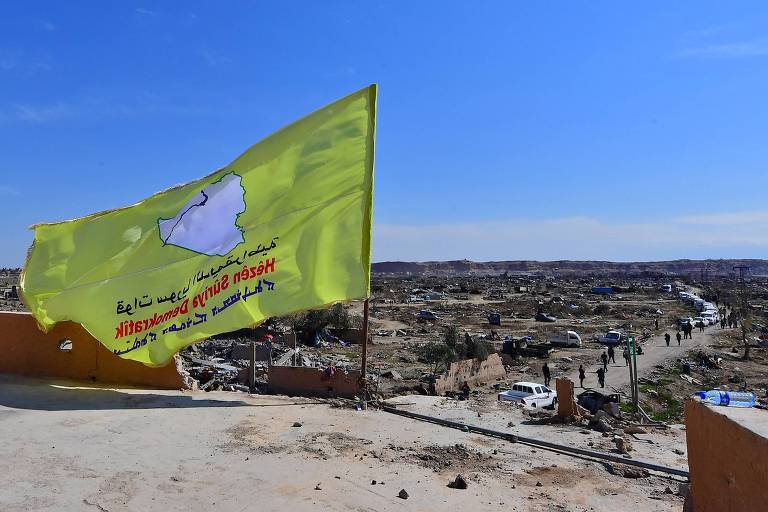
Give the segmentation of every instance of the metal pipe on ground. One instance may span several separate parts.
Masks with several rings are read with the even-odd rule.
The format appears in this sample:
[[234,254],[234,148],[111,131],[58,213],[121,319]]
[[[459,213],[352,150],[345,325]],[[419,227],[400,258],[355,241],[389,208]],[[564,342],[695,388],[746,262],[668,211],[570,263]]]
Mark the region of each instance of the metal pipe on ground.
[[514,443],[520,443],[556,451],[567,454],[575,454],[632,466],[667,474],[689,478],[689,472],[682,470],[622,457],[545,441],[516,435],[443,419],[402,410],[383,404],[382,409],[386,412],[406,417],[466,431],[473,432],[510,441]]

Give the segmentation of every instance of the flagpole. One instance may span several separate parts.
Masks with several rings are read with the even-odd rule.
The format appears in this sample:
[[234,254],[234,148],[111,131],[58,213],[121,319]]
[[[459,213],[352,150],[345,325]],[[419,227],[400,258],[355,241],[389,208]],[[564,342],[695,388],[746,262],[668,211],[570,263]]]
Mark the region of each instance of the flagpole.
[[369,299],[364,300],[363,313],[363,329],[361,373],[360,382],[362,386],[361,392],[362,396],[362,408],[367,409],[367,392],[368,388],[366,376],[367,376],[367,350],[369,326]]

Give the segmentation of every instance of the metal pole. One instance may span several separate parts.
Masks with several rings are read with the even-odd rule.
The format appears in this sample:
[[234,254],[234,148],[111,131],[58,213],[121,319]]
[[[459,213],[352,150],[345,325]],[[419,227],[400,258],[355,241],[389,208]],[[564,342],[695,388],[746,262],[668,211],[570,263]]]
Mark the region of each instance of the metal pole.
[[367,346],[368,342],[369,320],[369,299],[364,300],[363,317],[363,338],[362,353],[361,374],[361,378],[364,379],[366,378],[367,366]]
[[631,397],[633,404],[636,403],[635,399],[635,395],[633,367],[631,360],[631,348],[630,344],[629,337],[625,341],[625,349],[627,353],[627,358],[626,362],[628,362],[629,371],[630,377],[630,383]]
[[361,373],[360,381],[362,388],[361,392],[362,396],[361,407],[363,410],[367,409],[368,392],[367,377],[367,352],[369,323],[369,299],[364,300],[363,319],[363,331],[362,350]]
[[255,364],[256,342],[251,340],[250,360],[249,375],[249,390],[252,394],[255,390]]
[[633,386],[634,396],[634,403],[636,407],[639,405],[639,397],[638,378],[639,380],[637,365],[636,355],[637,351],[636,338],[632,336],[632,358],[634,378]]

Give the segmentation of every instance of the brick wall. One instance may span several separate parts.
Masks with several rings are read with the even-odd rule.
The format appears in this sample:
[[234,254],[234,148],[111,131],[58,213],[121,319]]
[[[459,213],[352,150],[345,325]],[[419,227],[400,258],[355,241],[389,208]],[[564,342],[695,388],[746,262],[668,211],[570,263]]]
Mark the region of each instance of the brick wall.
[[358,392],[359,388],[360,371],[345,372],[338,369],[330,379],[324,378],[324,370],[317,368],[282,366],[271,366],[268,373],[270,391],[274,393],[298,396],[341,397],[353,398]]

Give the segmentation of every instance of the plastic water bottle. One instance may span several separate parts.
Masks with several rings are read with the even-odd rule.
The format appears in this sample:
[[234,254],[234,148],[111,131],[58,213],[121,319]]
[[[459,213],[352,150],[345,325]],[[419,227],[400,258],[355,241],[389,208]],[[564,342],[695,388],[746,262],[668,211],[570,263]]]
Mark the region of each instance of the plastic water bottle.
[[701,391],[697,393],[698,397],[711,404],[720,406],[739,407],[749,408],[754,406],[756,402],[756,398],[754,394],[750,392],[739,392],[716,390],[711,390],[709,391]]

